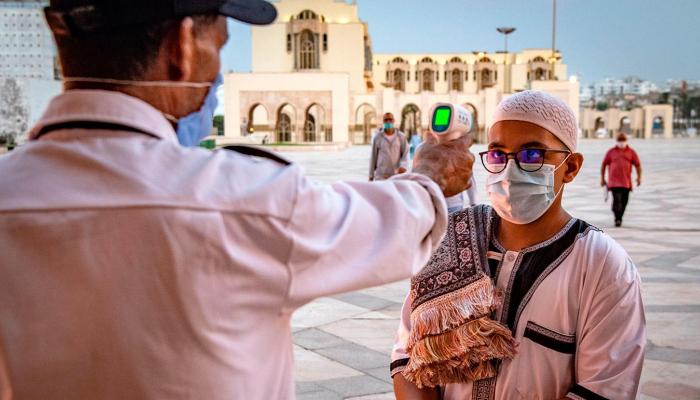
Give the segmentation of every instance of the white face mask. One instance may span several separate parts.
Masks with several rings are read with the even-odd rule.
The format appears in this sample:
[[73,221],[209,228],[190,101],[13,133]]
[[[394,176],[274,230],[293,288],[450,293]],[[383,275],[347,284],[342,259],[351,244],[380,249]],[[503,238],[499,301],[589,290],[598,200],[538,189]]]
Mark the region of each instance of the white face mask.
[[622,141],[618,141],[617,143],[617,147],[621,149],[623,149],[627,147],[627,142]]
[[503,219],[515,224],[529,224],[540,218],[552,205],[563,189],[563,185],[555,195],[554,190],[554,174],[566,160],[557,167],[545,163],[540,170],[533,172],[527,172],[520,169],[514,160],[510,159],[503,171],[497,174],[488,174],[487,179],[487,188],[488,196],[497,214]]

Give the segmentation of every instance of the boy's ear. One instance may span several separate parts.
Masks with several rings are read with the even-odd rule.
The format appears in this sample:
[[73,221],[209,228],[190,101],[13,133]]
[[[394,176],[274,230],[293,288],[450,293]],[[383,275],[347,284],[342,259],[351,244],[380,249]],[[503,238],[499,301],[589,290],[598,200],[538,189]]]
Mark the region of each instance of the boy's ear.
[[584,159],[583,155],[579,153],[572,153],[569,157],[566,162],[565,170],[565,174],[563,180],[564,183],[569,183],[573,181],[580,171],[583,165]]

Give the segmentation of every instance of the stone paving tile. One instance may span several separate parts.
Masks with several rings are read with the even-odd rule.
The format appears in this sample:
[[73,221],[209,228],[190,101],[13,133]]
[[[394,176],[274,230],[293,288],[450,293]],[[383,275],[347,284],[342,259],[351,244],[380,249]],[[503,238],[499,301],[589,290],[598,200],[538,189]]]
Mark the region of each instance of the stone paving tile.
[[328,333],[315,328],[308,328],[295,332],[293,336],[295,344],[309,350],[314,350],[341,345],[346,342],[337,336]]
[[346,398],[342,395],[326,389],[321,389],[323,390],[313,392],[309,392],[300,394],[297,394],[297,400],[340,400]]
[[356,397],[349,398],[348,400],[394,400],[395,398],[393,392],[389,392],[391,393],[388,393],[372,395]]
[[390,356],[353,343],[348,342],[341,345],[320,349],[316,352],[322,355],[352,368],[363,371],[369,369],[381,367],[387,367],[390,363]]
[[381,380],[393,385],[393,383],[388,366],[384,367],[383,367],[371,369],[364,371],[367,374]]
[[378,352],[389,354],[393,345],[399,320],[390,319],[374,320],[369,324],[367,320],[359,319],[352,319],[339,321],[324,326],[320,328],[324,331],[336,335],[341,336],[346,340],[360,345]]
[[352,293],[348,293],[336,296],[333,296],[333,298],[351,304],[368,309],[373,310],[377,310],[382,309],[388,306],[396,304],[396,302],[378,297],[359,292],[354,292]]
[[649,360],[663,361],[678,364],[684,364],[700,366],[700,350],[691,350],[687,348],[664,347],[656,345],[650,341],[646,350],[646,359]]
[[388,392],[392,390],[392,385],[370,376],[363,375],[363,376],[322,381],[317,382],[317,384],[335,393],[337,393],[344,397],[359,396],[384,393]]
[[362,372],[352,368],[346,364],[342,364],[325,357],[317,352],[309,351],[298,346],[294,346],[294,352],[296,380],[300,382],[310,382],[325,379],[331,379],[344,378],[362,375]]

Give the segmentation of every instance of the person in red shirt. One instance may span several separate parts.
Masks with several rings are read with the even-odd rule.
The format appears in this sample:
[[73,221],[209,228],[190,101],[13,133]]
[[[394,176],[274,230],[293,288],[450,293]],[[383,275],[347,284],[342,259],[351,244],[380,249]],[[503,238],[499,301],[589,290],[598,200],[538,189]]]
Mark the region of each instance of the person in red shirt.
[[[637,186],[641,186],[641,180],[642,172],[640,160],[636,152],[627,144],[627,137],[624,133],[620,133],[617,138],[617,145],[607,152],[602,164],[601,171],[601,186],[606,186],[613,193],[613,203],[612,208],[615,218],[615,227],[621,226],[623,217],[629,198],[629,194],[633,187],[631,178],[632,166],[636,168],[637,182]],[[606,181],[606,171],[609,167],[607,183]]]

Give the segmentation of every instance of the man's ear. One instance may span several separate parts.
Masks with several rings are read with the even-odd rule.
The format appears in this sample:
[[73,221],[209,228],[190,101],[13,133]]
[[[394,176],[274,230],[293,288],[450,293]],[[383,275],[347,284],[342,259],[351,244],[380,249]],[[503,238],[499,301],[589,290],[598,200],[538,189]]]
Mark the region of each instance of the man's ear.
[[565,163],[565,173],[563,179],[563,183],[568,183],[572,182],[580,171],[583,165],[584,159],[583,155],[579,153],[572,153],[569,157]]
[[195,35],[194,22],[191,17],[185,17],[176,25],[169,36],[167,43],[167,48],[169,56],[169,73],[172,80],[187,81],[191,80],[194,68],[195,56]]

